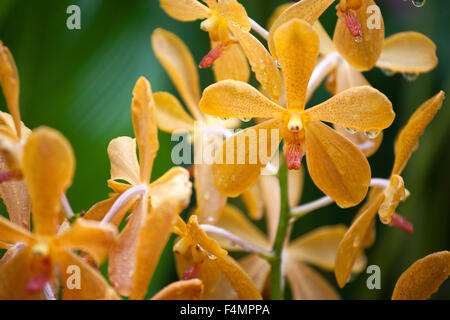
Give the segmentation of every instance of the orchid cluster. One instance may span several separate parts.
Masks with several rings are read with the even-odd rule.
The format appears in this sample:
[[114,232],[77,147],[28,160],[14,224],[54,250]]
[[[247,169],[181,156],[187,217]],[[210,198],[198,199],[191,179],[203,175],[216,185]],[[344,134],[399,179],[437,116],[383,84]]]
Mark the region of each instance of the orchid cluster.
[[[386,178],[373,178],[368,160],[382,144],[383,130],[391,126],[395,117],[394,108],[388,97],[370,85],[362,73],[378,66],[387,73],[401,73],[410,80],[435,68],[438,63],[435,44],[426,35],[411,31],[398,33],[386,38],[382,14],[373,0],[340,0],[336,5],[337,22],[332,40],[319,22],[319,17],[335,0],[302,0],[281,5],[269,20],[267,30],[248,16],[244,7],[236,0],[160,0],[161,9],[172,18],[182,21],[201,20],[200,28],[209,34],[211,49],[198,64],[185,44],[176,34],[157,28],[151,35],[152,50],[174,84],[182,100],[167,92],[153,92],[149,80],[141,76],[135,84],[131,106],[134,137],[117,137],[106,148],[110,161],[109,196],[82,213],[74,213],[65,194],[72,182],[75,169],[75,159],[70,143],[56,130],[46,127],[30,130],[21,121],[19,105],[19,76],[11,51],[0,42],[0,80],[9,113],[0,112],[0,195],[6,206],[10,220],[0,216],[0,249],[8,250],[0,260],[0,299],[143,299],[165,247],[172,235],[176,236],[172,250],[179,279],[159,291],[152,299],[284,299],[287,282],[293,299],[340,299],[339,292],[315,268],[334,273],[338,286],[343,288],[353,275],[364,271],[367,263],[364,250],[374,245],[376,217],[383,223],[412,234],[414,225],[397,213],[398,204],[410,197],[401,174],[412,153],[417,150],[419,139],[442,106],[445,92],[440,91],[419,106],[398,134],[394,144],[395,158],[390,176]],[[392,295],[392,299],[428,299],[450,275],[450,251],[442,251],[430,255],[416,262],[400,276]],[[200,141],[202,149],[213,149],[214,162],[195,162],[190,166],[176,166],[151,182],[153,164],[159,148],[158,129],[170,133],[182,132],[191,142]],[[293,225],[307,214],[332,203],[344,209],[359,205],[365,200],[350,226],[326,225],[291,240]],[[317,188],[325,195],[321,199],[299,205],[305,177],[305,168]],[[332,97],[317,105],[305,108],[315,91],[323,82]],[[202,91],[197,68],[212,68],[216,81]],[[265,218],[267,232],[263,232],[253,221]],[[260,86],[255,88],[248,83],[252,72]],[[238,207],[227,198],[241,197],[243,205]],[[107,261],[107,276],[99,271]],[[370,11],[377,16],[369,23]],[[236,133],[231,130],[246,127]],[[272,147],[263,142],[272,141]]]

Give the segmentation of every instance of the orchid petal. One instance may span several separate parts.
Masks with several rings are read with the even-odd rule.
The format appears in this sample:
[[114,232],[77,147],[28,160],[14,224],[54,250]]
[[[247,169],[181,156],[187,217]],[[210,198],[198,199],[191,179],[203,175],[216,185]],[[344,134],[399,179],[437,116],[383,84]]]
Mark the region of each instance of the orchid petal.
[[34,130],[25,144],[22,156],[23,173],[27,184],[32,204],[34,228],[36,235],[54,235],[57,230],[58,219],[61,209],[61,197],[70,185],[72,181],[74,171],[75,163],[73,151],[68,141],[57,130],[43,127]]
[[148,182],[150,179],[154,159],[159,148],[159,145],[157,133],[157,123],[155,107],[150,84],[146,78],[140,76],[133,90],[133,94],[132,107],[131,105],[133,125],[139,150],[140,176],[141,182]]
[[437,291],[441,285],[450,275],[450,251],[442,251],[433,253],[413,263],[399,278],[395,286],[394,291],[392,296],[392,300],[424,300],[429,299],[431,295]]
[[322,14],[335,0],[303,0],[292,5],[284,11],[280,15],[275,21],[271,27],[269,32],[269,36],[268,45],[274,59],[277,59],[278,52],[275,46],[274,40],[274,36],[277,29],[284,24],[293,19],[300,19],[304,20],[311,25],[315,23]]
[[357,257],[361,255],[361,251],[363,246],[367,245],[367,234],[372,231],[370,229],[373,225],[373,221],[378,209],[384,198],[383,193],[373,198],[366,207],[366,209],[360,213],[358,218],[354,221],[344,236],[341,242],[340,242],[335,261],[335,274],[337,282],[341,288],[348,282],[352,270]]
[[159,129],[166,132],[171,133],[178,133],[182,131],[190,132],[194,132],[194,121],[190,115],[188,115],[176,97],[169,93],[165,92],[159,92],[154,94],[154,99],[156,108],[157,120]]
[[[384,24],[382,16],[379,9],[373,0],[363,0],[359,9],[354,11],[356,18],[360,24],[362,35],[361,39],[355,39],[355,36],[351,34],[347,26],[341,17],[338,20],[336,25],[333,39],[336,49],[345,60],[356,69],[363,71],[369,70],[375,66],[383,48],[384,34]],[[379,27],[375,22],[376,27],[372,26],[368,19],[374,18],[379,23]],[[370,8],[377,8],[375,12]],[[368,17],[368,13],[372,14]]]
[[[216,162],[212,168],[213,177],[217,188],[224,194],[230,197],[235,197],[241,194],[249,187],[254,184],[260,175],[261,169],[266,166],[270,159],[276,151],[281,139],[279,129],[284,123],[280,120],[275,119],[266,121],[253,127],[248,128],[229,138],[224,142],[223,146],[216,154]],[[239,145],[247,140],[248,136],[249,143],[244,145]]]
[[285,272],[292,291],[293,299],[298,300],[339,300],[340,298],[335,289],[316,271],[304,264],[291,259],[287,259],[285,265]]
[[394,165],[392,170],[392,174],[401,174],[411,155],[417,146],[420,137],[423,133],[428,125],[441,107],[445,96],[444,92],[440,90],[440,92],[423,103],[413,114],[404,128],[400,132],[397,137],[394,145],[395,159]]
[[94,258],[97,265],[101,265],[105,261],[110,247],[113,242],[117,232],[114,226],[109,224],[100,224],[95,221],[80,218],[75,220],[75,221],[68,230],[57,237],[56,240],[60,246],[69,249],[76,249],[84,251]]
[[202,111],[212,116],[221,117],[251,118],[255,117],[264,118],[279,118],[286,114],[286,110],[270,100],[257,90],[247,83],[233,80],[224,80],[209,86],[204,91],[200,103],[200,107]]
[[151,40],[152,46],[156,56],[168,74],[186,105],[193,116],[197,120],[202,119],[202,115],[198,108],[198,103],[200,99],[200,86],[197,68],[191,53],[183,41],[174,34],[163,29],[158,28],[153,32]]
[[333,199],[338,205],[344,208],[354,206],[361,202],[367,193],[371,176],[370,167],[365,157],[359,149],[348,140],[324,124],[318,121],[307,123],[306,130],[306,154],[308,169],[312,179],[318,188]]
[[182,21],[194,21],[194,20],[207,18],[210,14],[210,10],[204,5],[200,2],[196,0],[160,0],[160,4],[163,10],[170,16],[175,19]]
[[390,126],[394,120],[395,114],[392,108],[392,104],[386,96],[377,90],[369,86],[363,86],[348,89],[336,95],[324,102],[314,107],[307,109],[305,113],[309,120],[314,121],[319,120],[332,123],[337,124],[354,129],[368,131],[378,131],[386,128]]
[[429,38],[422,34],[415,32],[402,32],[393,35],[385,39],[383,49],[379,58],[376,64],[377,67],[395,72],[412,73],[422,73],[427,72],[435,68],[438,62],[438,58],[436,56],[436,45]]
[[124,136],[123,137],[119,137],[112,140],[111,141],[108,146],[108,154],[111,164],[111,180],[123,180],[133,185],[136,185],[140,183],[139,163],[138,163],[136,151],[136,139]]
[[151,300],[199,300],[202,294],[203,290],[203,284],[201,280],[197,279],[193,279],[189,280],[184,280],[173,282],[162,289],[151,298]]
[[316,64],[319,51],[319,38],[317,33],[307,22],[297,19],[293,19],[278,28],[274,35],[274,42],[277,52],[278,61],[282,67],[286,92],[287,104],[287,108],[291,110],[303,110],[305,106],[305,102],[307,86],[313,70]]

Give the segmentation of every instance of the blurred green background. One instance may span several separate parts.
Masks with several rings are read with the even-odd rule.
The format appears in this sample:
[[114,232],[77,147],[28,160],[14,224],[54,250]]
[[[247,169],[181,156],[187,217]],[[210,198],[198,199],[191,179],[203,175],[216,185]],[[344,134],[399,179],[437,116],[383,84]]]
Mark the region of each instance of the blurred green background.
[[[0,0],[0,38],[14,55],[21,79],[21,115],[27,126],[33,128],[43,125],[57,128],[70,140],[76,154],[77,166],[74,182],[67,195],[75,211],[87,210],[93,204],[107,197],[108,191],[106,181],[109,176],[109,162],[106,150],[109,140],[122,135],[133,135],[130,110],[131,92],[136,80],[142,75],[149,79],[154,91],[167,91],[176,94],[173,86],[152,52],[150,44],[150,35],[155,28],[162,27],[179,35],[191,49],[197,62],[209,51],[208,35],[200,30],[198,22],[184,23],[171,19],[160,9],[158,0],[98,0],[70,1]],[[339,293],[345,299],[389,299],[396,280],[405,269],[416,260],[436,251],[450,249],[450,199],[449,192],[450,170],[450,153],[447,141],[450,137],[450,108],[445,104],[421,139],[419,150],[413,156],[404,173],[405,186],[411,191],[411,196],[397,211],[414,223],[415,231],[413,235],[377,223],[377,239],[375,245],[367,251],[369,264],[380,265],[382,285],[381,290],[368,290],[366,286],[367,274],[361,273]],[[439,64],[436,69],[409,83],[400,75],[386,78],[378,68],[364,74],[370,83],[390,98],[397,115],[394,125],[385,131],[385,138],[381,148],[370,160],[373,177],[388,177],[393,163],[393,140],[395,135],[421,103],[442,89],[448,93],[450,88],[449,65],[450,47],[448,14],[450,6],[448,1],[430,0],[421,8],[414,7],[409,0],[381,0],[375,2],[381,7],[386,27],[386,36],[402,31],[414,30],[425,34],[436,43]],[[348,225],[358,208],[342,210],[333,205],[310,214],[298,221],[293,232],[295,237],[322,225],[344,223]],[[287,2],[278,0],[242,0],[250,17],[264,25],[276,6]],[[167,249],[149,288],[149,295],[176,278],[170,248]],[[153,179],[171,167],[170,154],[170,135],[160,133],[160,150],[154,166]],[[66,25],[66,7],[75,3],[81,7],[81,30],[67,30]],[[320,19],[331,35],[337,18],[333,4]],[[305,190],[302,201],[309,201],[322,195],[307,177]],[[211,70],[199,70],[203,88],[213,82]],[[322,86],[314,95],[311,106],[330,97]],[[450,299],[450,280],[432,298]],[[332,273],[324,275],[336,286]],[[6,110],[4,99],[0,97],[1,110]]]

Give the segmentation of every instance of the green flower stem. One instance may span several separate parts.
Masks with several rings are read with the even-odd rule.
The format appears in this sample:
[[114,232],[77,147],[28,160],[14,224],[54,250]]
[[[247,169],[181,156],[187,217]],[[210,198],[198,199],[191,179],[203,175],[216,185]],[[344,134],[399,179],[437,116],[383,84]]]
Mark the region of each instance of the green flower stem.
[[283,248],[287,234],[288,226],[289,228],[290,211],[288,203],[287,176],[287,168],[283,157],[278,174],[281,196],[281,204],[279,222],[273,249],[274,255],[273,259],[269,261],[271,265],[271,300],[281,300],[284,296],[284,290],[282,268],[282,256]]

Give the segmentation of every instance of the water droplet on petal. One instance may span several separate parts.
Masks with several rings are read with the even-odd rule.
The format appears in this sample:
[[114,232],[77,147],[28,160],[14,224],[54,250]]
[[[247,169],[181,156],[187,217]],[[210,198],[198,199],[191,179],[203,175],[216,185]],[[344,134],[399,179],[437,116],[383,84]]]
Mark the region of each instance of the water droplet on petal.
[[417,73],[402,73],[403,77],[408,81],[414,81],[418,78],[419,74]]
[[377,137],[380,133],[380,131],[369,131],[365,132],[365,134],[368,138],[373,139]]
[[354,40],[357,44],[358,43],[362,42],[362,37],[360,36],[356,36],[355,38],[354,36]]
[[275,62],[278,68],[281,69],[282,68],[281,65],[278,60],[275,60]]
[[358,131],[358,130],[351,128],[347,128],[349,127],[345,128],[348,133],[352,134],[356,134]]
[[426,0],[412,0],[413,5],[416,7],[421,7],[425,4]]
[[386,76],[390,77],[394,75],[394,72],[392,70],[388,69],[381,69],[382,73]]

